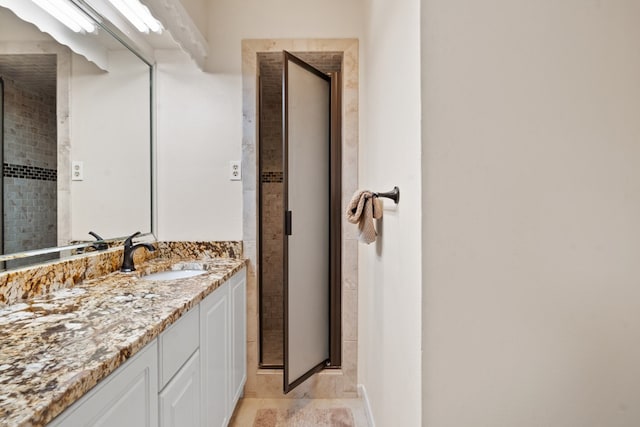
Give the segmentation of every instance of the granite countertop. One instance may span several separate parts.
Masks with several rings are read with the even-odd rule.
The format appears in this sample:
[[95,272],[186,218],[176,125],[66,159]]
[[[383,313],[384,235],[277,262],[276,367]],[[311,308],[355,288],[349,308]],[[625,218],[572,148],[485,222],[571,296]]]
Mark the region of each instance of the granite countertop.
[[[140,265],[137,272],[131,273],[116,272],[16,304],[0,307],[0,422],[0,426],[45,425],[152,340],[187,311],[192,308],[245,265],[245,260],[228,258],[201,260],[151,260]],[[166,281],[141,280],[140,275],[172,269],[198,268],[208,270],[207,274],[189,278]]]

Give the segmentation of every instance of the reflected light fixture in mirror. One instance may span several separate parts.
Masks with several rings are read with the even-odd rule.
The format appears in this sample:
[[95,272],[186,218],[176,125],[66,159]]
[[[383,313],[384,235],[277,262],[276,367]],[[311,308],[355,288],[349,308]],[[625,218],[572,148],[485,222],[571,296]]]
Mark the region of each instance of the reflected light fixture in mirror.
[[147,7],[142,4],[137,0],[108,0],[139,32],[146,33],[150,31],[160,34],[163,29],[162,24],[156,19],[153,16]]
[[96,26],[73,5],[66,0],[33,0],[37,5],[74,32],[78,33],[82,32],[93,33],[96,31]]

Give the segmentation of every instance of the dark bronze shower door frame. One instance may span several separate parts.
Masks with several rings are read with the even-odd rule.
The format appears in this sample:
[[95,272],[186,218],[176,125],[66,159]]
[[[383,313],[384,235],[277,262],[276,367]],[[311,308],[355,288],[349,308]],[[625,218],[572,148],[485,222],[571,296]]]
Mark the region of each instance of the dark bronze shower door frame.
[[[285,394],[289,392],[314,374],[327,367],[339,367],[341,363],[341,129],[340,73],[325,74],[285,50],[283,70],[283,155],[284,185],[284,283],[284,365],[283,386]],[[328,163],[326,172],[329,179],[327,194],[314,194],[314,197],[323,198],[326,203],[327,231],[328,253],[324,254],[327,260],[326,301],[327,336],[317,339],[326,340],[326,348],[318,351],[316,361],[306,367],[306,373],[295,374],[296,378],[289,378],[291,374],[291,363],[295,352],[304,350],[297,347],[293,352],[290,348],[290,324],[292,317],[289,310],[294,308],[289,300],[291,287],[297,285],[289,281],[290,237],[295,231],[296,218],[290,209],[289,186],[290,182],[289,159],[290,150],[289,113],[289,93],[290,64],[297,66],[314,76],[327,82],[329,87],[327,104],[329,111],[327,111],[329,125],[326,152]],[[320,289],[316,292],[324,293],[325,289]]]

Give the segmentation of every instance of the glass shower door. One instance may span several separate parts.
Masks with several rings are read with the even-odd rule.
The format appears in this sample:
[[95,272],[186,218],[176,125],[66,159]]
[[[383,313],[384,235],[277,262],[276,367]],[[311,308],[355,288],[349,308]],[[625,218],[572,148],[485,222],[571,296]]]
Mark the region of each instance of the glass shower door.
[[284,393],[288,392],[328,364],[330,359],[330,222],[331,90],[331,78],[288,52],[284,52],[283,89],[283,130],[285,235],[284,242],[284,322],[285,326],[284,353]]

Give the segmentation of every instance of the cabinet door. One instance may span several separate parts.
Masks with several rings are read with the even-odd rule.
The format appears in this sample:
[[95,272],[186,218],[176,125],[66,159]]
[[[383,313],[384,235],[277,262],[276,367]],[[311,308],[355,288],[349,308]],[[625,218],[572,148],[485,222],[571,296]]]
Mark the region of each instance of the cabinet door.
[[160,427],[200,427],[200,360],[199,351],[197,350],[179,371],[160,394]]
[[231,359],[230,381],[231,385],[229,414],[232,414],[235,407],[242,393],[246,378],[246,284],[245,271],[243,270],[231,279],[230,297],[231,297]]
[[158,419],[157,344],[155,340],[139,353],[120,367],[77,402],[70,407],[52,422],[51,426],[91,426],[146,427],[157,426]]
[[202,382],[202,425],[214,427],[226,426],[228,422],[229,394],[229,338],[230,334],[229,313],[229,283],[227,282],[212,293],[201,303],[200,310],[201,319],[200,332],[200,349]]

